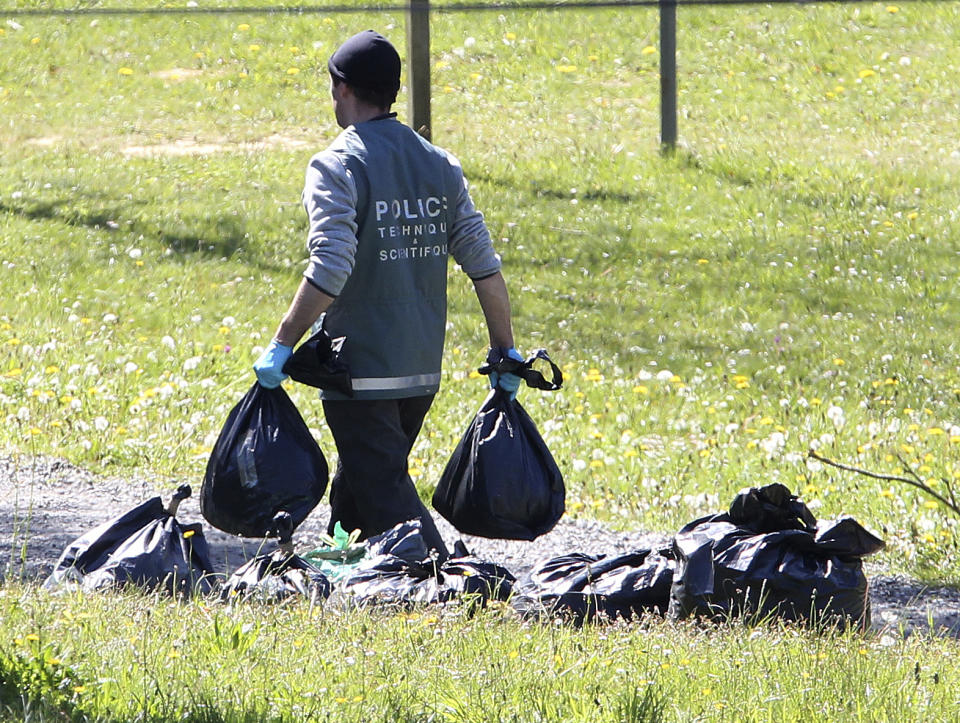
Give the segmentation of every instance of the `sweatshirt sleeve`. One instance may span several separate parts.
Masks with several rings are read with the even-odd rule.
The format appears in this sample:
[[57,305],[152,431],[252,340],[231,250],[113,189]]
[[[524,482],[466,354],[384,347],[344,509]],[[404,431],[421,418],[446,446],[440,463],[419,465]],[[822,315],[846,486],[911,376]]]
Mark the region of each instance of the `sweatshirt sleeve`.
[[309,259],[304,277],[322,291],[334,297],[339,295],[353,268],[357,242],[357,221],[356,217],[357,191],[354,179],[336,153],[325,151],[313,156],[307,169],[302,199],[309,221],[307,244]]
[[448,241],[450,253],[468,276],[473,279],[480,279],[493,274],[500,270],[501,266],[500,256],[495,253],[491,239],[482,214],[474,207],[459,161],[448,154],[456,175],[458,192]]

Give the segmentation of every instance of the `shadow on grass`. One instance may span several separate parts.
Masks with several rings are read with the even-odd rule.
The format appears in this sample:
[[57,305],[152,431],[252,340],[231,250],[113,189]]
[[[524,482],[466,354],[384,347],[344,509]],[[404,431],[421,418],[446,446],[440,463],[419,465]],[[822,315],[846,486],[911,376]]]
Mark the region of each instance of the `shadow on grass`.
[[0,200],[0,214],[16,215],[32,221],[54,221],[73,227],[141,235],[155,239],[181,257],[196,255],[206,258],[231,258],[241,253],[265,270],[280,270],[276,265],[266,263],[261,259],[250,259],[251,253],[245,242],[248,238],[246,226],[241,217],[226,215],[189,219],[183,222],[158,219],[154,222],[146,222],[140,218],[124,221],[120,220],[130,216],[130,206],[141,207],[146,203],[141,200],[125,201],[123,205],[105,205],[104,199],[82,194],[68,199],[46,200],[22,198],[17,206]]
[[648,192],[629,192],[621,189],[603,188],[587,188],[574,194],[568,189],[560,189],[541,186],[536,180],[530,181],[520,181],[502,176],[497,176],[477,172],[469,173],[468,177],[472,184],[486,184],[496,187],[510,190],[519,195],[525,195],[533,199],[540,199],[544,198],[567,201],[574,197],[581,201],[604,202],[611,202],[625,204],[632,204],[653,199],[654,195]]

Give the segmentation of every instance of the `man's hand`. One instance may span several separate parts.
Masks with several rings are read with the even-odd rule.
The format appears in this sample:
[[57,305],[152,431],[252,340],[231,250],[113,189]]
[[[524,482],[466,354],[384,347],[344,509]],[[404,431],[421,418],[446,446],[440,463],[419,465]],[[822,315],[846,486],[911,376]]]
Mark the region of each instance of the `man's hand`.
[[[491,388],[500,388],[507,392],[511,400],[515,399],[522,380],[520,376],[507,372],[499,372],[494,371],[489,374]],[[524,359],[515,347],[504,348],[499,346],[490,349],[486,359],[488,363],[495,364],[508,360],[524,363]]]
[[273,340],[268,346],[258,360],[254,363],[253,367],[260,385],[268,389],[277,388],[288,376],[282,372],[283,367],[293,352],[293,347],[281,344]]

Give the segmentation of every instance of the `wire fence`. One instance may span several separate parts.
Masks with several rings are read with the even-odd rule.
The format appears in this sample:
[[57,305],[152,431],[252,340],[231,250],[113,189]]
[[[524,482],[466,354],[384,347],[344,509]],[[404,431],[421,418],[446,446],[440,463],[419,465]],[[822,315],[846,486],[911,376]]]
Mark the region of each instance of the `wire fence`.
[[[408,110],[410,125],[427,138],[431,136],[430,37],[429,16],[434,13],[559,11],[646,8],[659,10],[660,48],[660,71],[661,147],[667,152],[674,150],[678,136],[676,38],[678,9],[685,7],[766,5],[795,6],[876,4],[879,0],[570,0],[563,2],[528,0],[517,2],[484,2],[433,4],[428,0],[410,0],[402,4],[343,5],[203,6],[188,1],[184,6],[144,8],[104,7],[0,9],[0,18],[96,16],[223,15],[235,14],[256,15],[316,15],[378,13],[405,13],[407,20]],[[956,3],[960,0],[902,0],[927,4]]]
[[[200,6],[188,3],[178,7],[133,8],[125,7],[27,8],[0,8],[0,17],[47,17],[101,15],[206,15],[229,14],[285,14],[289,15],[332,14],[393,13],[407,12],[419,3],[415,1],[397,4],[358,5],[354,4],[302,5]],[[673,5],[679,8],[684,7],[710,6],[787,5],[795,6],[875,4],[883,0],[592,0],[561,2],[513,2],[429,4],[429,11],[435,13],[484,12],[491,11],[545,11],[638,8],[658,8],[664,5]],[[954,3],[959,0],[902,0],[907,3],[941,4]]]

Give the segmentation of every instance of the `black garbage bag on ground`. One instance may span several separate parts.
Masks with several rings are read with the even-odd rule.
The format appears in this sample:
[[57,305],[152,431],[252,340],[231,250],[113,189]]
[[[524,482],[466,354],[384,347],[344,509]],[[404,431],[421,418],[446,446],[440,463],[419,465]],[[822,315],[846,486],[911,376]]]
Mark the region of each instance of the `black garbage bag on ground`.
[[[561,472],[533,422],[520,403],[498,388],[491,391],[461,439],[446,466],[432,498],[433,507],[462,533],[492,538],[531,540],[551,530],[563,514],[565,507],[565,488]],[[558,389],[562,383],[560,371],[541,349],[523,363],[507,360],[498,365],[480,368],[482,373],[507,371],[518,374],[531,386],[543,389]],[[539,358],[548,361],[554,372],[553,382],[549,382],[531,366]]]
[[400,604],[449,602],[460,597],[485,602],[490,599],[506,600],[511,593],[515,577],[504,567],[472,557],[460,542],[455,545],[455,556],[441,563],[429,555],[421,534],[419,519],[398,524],[383,534],[368,539],[369,553],[342,583],[342,591],[358,602]]
[[443,588],[451,598],[473,597],[484,603],[489,600],[506,601],[513,595],[516,577],[503,566],[477,558],[469,553],[461,542],[456,542],[453,556],[440,565],[440,572]]
[[675,565],[671,550],[642,549],[615,556],[586,554],[577,552],[555,557],[540,564],[530,573],[530,582],[516,599],[516,607],[524,613],[532,612],[567,615],[580,622],[598,617],[629,619],[645,612],[667,613]]
[[190,485],[181,485],[166,508],[160,497],[152,498],[125,513],[94,528],[70,543],[61,555],[52,573],[43,585],[49,589],[78,584],[85,591],[128,585],[179,594],[206,593],[212,589],[215,575],[204,535],[199,524],[181,524],[174,518],[180,502],[191,495]]
[[298,526],[318,504],[326,489],[329,471],[325,458],[296,407],[282,387],[267,389],[256,382],[229,414],[208,461],[200,495],[200,511],[210,524],[227,533],[250,537],[270,536],[274,515],[281,511],[289,512],[294,527]]
[[283,372],[296,381],[313,387],[337,391],[349,397],[353,397],[352,379],[346,364],[340,360],[339,354],[346,337],[331,338],[323,328],[297,348],[283,367]]
[[699,615],[720,622],[737,616],[759,621],[770,617],[813,624],[835,624],[865,628],[870,624],[868,585],[861,559],[882,549],[885,544],[850,517],[818,524],[810,511],[781,484],[741,491],[733,502],[730,512],[709,516],[689,523],[673,538],[677,565],[672,587],[669,614],[676,619]]
[[308,561],[294,553],[292,541],[293,524],[290,515],[284,511],[275,516],[275,526],[278,539],[278,548],[270,552],[258,555],[237,569],[227,580],[221,591],[221,599],[225,601],[252,600],[263,602],[280,602],[292,598],[305,598],[312,602],[320,602],[330,596],[331,584],[322,571]]

